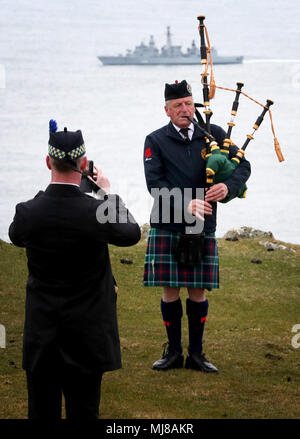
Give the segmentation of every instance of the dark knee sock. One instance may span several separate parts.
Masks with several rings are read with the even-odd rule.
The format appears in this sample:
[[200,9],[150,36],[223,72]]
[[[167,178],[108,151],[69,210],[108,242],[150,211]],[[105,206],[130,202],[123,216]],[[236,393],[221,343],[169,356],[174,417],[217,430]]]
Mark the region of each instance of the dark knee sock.
[[173,302],[165,302],[161,299],[161,311],[168,338],[169,344],[169,349],[178,353],[182,353],[181,339],[181,321],[183,312],[182,311],[182,305],[180,297],[179,299]]
[[204,329],[205,324],[208,311],[208,300],[201,302],[197,302],[193,301],[188,298],[186,301],[186,311],[188,319],[189,331],[189,345],[188,350],[189,354],[202,352],[202,345]]

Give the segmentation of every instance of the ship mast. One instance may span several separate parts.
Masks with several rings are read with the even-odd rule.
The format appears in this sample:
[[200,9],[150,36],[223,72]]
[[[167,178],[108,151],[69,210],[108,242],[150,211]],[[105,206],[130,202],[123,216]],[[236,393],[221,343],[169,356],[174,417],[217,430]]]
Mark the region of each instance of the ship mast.
[[167,26],[167,47],[170,48],[171,48],[172,44],[171,37],[170,26]]
[[149,44],[150,47],[154,47],[155,45],[154,39],[153,35],[150,35],[150,39]]

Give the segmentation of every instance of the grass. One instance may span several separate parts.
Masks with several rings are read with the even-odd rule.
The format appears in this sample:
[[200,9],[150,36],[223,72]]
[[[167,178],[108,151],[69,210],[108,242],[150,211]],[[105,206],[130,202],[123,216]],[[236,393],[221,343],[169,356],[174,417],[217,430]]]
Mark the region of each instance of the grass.
[[[161,356],[163,343],[166,337],[160,314],[161,288],[143,288],[142,282],[145,242],[129,248],[110,247],[112,267],[119,287],[118,298],[118,314],[123,363],[123,369],[104,374],[102,386],[101,419],[160,418],[198,419],[205,418],[269,418],[300,418],[300,349],[293,348],[291,344],[293,326],[300,323],[300,246],[291,245],[297,252],[278,250],[270,252],[258,244],[259,239],[241,239],[235,242],[218,239],[219,244],[221,288],[208,293],[209,307],[208,321],[206,325],[204,350],[208,357],[219,369],[219,374],[206,375],[200,372],[182,369],[165,372],[152,371],[151,364]],[[21,367],[22,361],[22,336],[24,315],[25,287],[27,272],[25,251],[0,240],[0,323],[6,327],[6,349],[0,349],[0,418],[27,418],[27,398],[25,374]],[[188,343],[187,320],[184,312],[183,321],[183,343],[185,354]],[[119,263],[121,258],[133,259],[133,265]],[[183,288],[181,296],[184,307],[187,294]],[[261,264],[250,263],[253,258],[262,260]]]

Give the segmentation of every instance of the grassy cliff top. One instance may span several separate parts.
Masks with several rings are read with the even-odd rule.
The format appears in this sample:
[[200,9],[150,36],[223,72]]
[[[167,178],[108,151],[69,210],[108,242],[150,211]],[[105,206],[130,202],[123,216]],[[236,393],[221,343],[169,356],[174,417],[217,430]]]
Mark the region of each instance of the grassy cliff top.
[[[233,242],[218,238],[220,259],[220,289],[208,293],[209,311],[204,340],[204,353],[219,369],[219,374],[206,375],[200,372],[182,369],[165,372],[151,371],[152,363],[160,357],[162,352],[161,344],[167,340],[160,313],[161,288],[143,288],[142,283],[144,257],[146,245],[144,240],[134,247],[126,248],[109,247],[113,271],[119,287],[118,298],[119,325],[123,362],[122,370],[104,374],[102,387],[101,418],[300,418],[300,350],[291,346],[293,325],[300,324],[300,246],[288,244],[296,251],[279,250],[269,251],[258,243],[262,239],[242,239]],[[0,418],[25,418],[27,414],[27,398],[25,374],[21,368],[22,356],[22,339],[27,268],[25,251],[0,240],[0,323],[6,327],[6,349],[0,349]],[[188,337],[185,304],[187,293],[184,288],[181,293],[184,310],[182,326],[184,355],[187,351]],[[132,264],[120,264],[120,258],[132,259]],[[262,263],[252,263],[251,259],[260,259]]]

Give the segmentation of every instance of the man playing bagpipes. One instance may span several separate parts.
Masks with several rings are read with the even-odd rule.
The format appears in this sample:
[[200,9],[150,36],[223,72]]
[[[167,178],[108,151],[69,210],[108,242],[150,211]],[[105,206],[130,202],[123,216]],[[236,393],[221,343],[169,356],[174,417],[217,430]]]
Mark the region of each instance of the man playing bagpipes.
[[[144,286],[163,286],[163,293],[161,303],[161,311],[168,338],[167,348],[160,359],[153,364],[153,369],[160,370],[182,367],[184,362],[181,341],[182,304],[179,296],[181,287],[186,287],[189,296],[186,302],[186,310],[189,328],[189,344],[185,367],[210,372],[218,372],[217,368],[206,359],[202,350],[202,342],[205,322],[207,321],[208,303],[205,292],[219,287],[219,267],[218,254],[215,236],[216,224],[217,202],[227,202],[236,197],[244,198],[246,189],[246,182],[250,175],[250,165],[244,156],[245,150],[264,118],[265,113],[269,112],[274,140],[275,151],[280,162],[284,160],[274,129],[271,112],[269,108],[274,102],[268,99],[265,106],[241,91],[244,83],[238,82],[236,90],[215,85],[212,55],[207,29],[204,23],[205,16],[199,14],[200,56],[202,66],[203,104],[194,103],[190,86],[184,81],[165,85],[165,111],[170,120],[169,124],[155,131],[146,137],[144,152],[144,164],[147,187],[154,199],[150,222],[151,226],[145,259]],[[264,108],[254,124],[252,134],[248,134],[242,148],[238,149],[231,140],[231,134],[241,94]],[[211,116],[210,101],[214,96],[216,88],[235,92],[227,134],[220,127],[210,123]],[[199,111],[198,107],[204,107],[204,119]],[[196,224],[191,223],[191,217],[196,220]]]
[[[215,184],[208,188],[206,180],[206,162],[207,146],[206,137],[200,127],[190,121],[194,118],[195,108],[191,88],[185,80],[165,85],[165,111],[170,120],[169,124],[153,132],[146,137],[144,151],[144,166],[147,188],[154,198],[154,202],[150,222],[151,226],[145,259],[144,286],[161,286],[163,290],[161,302],[161,311],[168,338],[168,344],[161,358],[153,364],[152,368],[156,370],[164,370],[183,367],[184,359],[181,338],[181,323],[183,311],[180,296],[180,288],[187,288],[186,312],[188,317],[189,337],[188,353],[184,367],[207,372],[218,372],[217,368],[206,359],[202,349],[204,328],[208,313],[208,302],[205,292],[219,287],[219,265],[217,244],[215,236],[216,226],[217,203],[229,196],[234,197],[244,185],[250,175],[250,164],[243,156],[240,160],[240,164],[225,181]],[[210,133],[219,145],[223,145],[226,134],[220,126],[210,124]],[[167,194],[173,191],[174,197],[168,198],[170,215],[164,215],[164,204],[167,200]],[[234,157],[239,149],[230,144],[228,158]],[[200,228],[191,223],[190,214],[200,224]],[[176,198],[176,194],[183,195]]]

